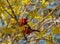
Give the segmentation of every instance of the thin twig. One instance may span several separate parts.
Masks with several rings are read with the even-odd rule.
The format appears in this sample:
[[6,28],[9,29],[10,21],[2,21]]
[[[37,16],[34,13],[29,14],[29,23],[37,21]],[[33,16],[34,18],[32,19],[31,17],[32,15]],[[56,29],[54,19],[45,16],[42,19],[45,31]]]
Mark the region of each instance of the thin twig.
[[14,12],[8,0],[6,0],[14,16],[16,21],[18,22],[18,21]]
[[41,29],[40,28],[43,24],[44,20],[50,15],[52,15],[52,14],[55,10],[58,6],[59,8],[59,5],[58,5],[49,13],[48,14],[48,15],[41,20],[43,21],[40,21],[33,26],[39,25],[38,26],[39,28],[37,29]]

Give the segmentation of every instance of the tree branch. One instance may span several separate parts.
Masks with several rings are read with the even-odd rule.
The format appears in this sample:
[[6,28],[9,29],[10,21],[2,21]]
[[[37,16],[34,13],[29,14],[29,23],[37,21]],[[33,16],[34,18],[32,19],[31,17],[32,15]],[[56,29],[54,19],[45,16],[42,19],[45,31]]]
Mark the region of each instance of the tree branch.
[[[18,25],[19,25],[18,19],[17,19],[15,14],[8,0],[6,0],[14,16],[16,21],[17,21]],[[27,36],[26,38],[25,34],[23,34],[26,41]]]
[[8,0],[6,0],[14,16],[16,21],[17,21],[18,24],[18,21],[14,12]]

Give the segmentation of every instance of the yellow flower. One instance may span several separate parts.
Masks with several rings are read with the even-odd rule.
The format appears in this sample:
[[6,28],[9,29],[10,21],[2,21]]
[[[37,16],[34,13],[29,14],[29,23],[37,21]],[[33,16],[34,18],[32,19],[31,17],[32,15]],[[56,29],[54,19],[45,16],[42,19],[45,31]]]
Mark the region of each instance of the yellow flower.
[[53,17],[54,16],[50,15],[49,14],[48,19],[52,19]]
[[11,18],[11,22],[14,23],[16,23],[16,20],[13,18]]
[[8,44],[12,44],[11,40],[9,43],[8,41]]
[[53,26],[52,29],[52,33],[56,34],[60,34],[60,27]]
[[57,42],[50,41],[46,40],[46,44],[57,44]]
[[6,42],[2,42],[1,44],[6,44]]
[[27,5],[28,4],[30,0],[23,0],[22,3],[23,5]]
[[0,39],[2,37],[2,33],[0,31]]
[[43,3],[42,4],[46,1],[45,0],[41,0],[39,1]]

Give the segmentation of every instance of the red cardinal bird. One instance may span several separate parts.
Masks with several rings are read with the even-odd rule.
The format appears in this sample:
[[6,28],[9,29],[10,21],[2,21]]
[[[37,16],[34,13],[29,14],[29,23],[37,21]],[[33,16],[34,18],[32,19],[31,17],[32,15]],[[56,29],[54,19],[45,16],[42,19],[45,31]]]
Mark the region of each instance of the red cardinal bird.
[[27,25],[29,27],[25,27],[25,29],[21,31],[25,34],[29,34],[28,35],[31,33],[36,31],[37,32],[41,32],[38,30],[32,30],[30,26],[27,24],[28,22],[27,18],[22,18],[20,23],[20,27],[21,26]]
[[22,26],[28,23],[28,22],[27,18],[22,18],[20,24],[20,26]]
[[26,26],[24,30],[21,31],[25,34],[29,34],[28,35],[31,33],[36,31],[37,32],[41,32],[38,30],[27,29],[27,28]]

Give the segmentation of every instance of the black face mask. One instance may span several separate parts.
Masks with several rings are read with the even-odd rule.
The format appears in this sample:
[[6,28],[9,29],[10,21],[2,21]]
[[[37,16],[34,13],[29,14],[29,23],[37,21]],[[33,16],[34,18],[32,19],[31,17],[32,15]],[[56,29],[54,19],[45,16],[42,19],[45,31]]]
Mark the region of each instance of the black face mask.
[[27,23],[28,27],[28,29],[32,29],[31,28]]
[[25,21],[24,24],[25,25],[29,22],[26,22],[27,19],[23,20]]
[[26,23],[28,22],[24,22],[24,25],[28,24]]

